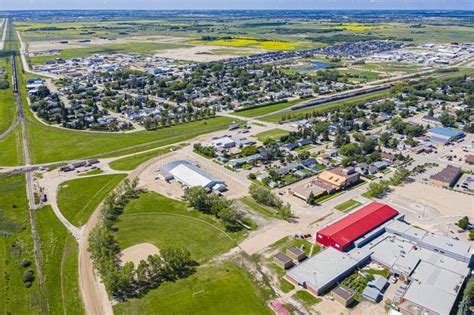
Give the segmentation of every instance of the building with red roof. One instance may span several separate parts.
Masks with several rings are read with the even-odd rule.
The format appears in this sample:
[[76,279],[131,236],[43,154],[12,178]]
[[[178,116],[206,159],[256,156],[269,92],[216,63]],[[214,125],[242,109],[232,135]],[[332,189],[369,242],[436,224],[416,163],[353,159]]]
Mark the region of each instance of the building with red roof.
[[381,225],[387,221],[398,215],[398,211],[387,205],[374,202],[357,211],[353,212],[321,230],[317,232],[317,242],[325,246],[330,246],[340,251],[343,251],[351,246],[355,240]]

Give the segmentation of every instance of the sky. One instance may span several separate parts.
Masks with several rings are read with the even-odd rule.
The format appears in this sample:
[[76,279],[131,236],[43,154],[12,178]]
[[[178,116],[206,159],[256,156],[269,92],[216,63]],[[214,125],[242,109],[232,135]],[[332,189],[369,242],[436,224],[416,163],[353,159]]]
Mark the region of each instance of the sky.
[[415,10],[422,9],[435,10],[439,9],[444,10],[474,10],[474,0],[0,0],[0,10],[35,9],[316,9],[348,9],[352,10],[357,9],[406,9]]

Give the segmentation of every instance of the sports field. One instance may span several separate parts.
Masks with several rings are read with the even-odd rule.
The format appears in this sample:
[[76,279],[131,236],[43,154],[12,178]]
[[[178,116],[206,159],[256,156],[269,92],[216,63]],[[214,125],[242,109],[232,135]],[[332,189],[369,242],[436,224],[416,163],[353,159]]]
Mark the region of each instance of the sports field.
[[231,262],[198,268],[197,273],[186,279],[179,280],[174,283],[165,283],[161,287],[150,292],[144,298],[130,300],[126,302],[117,304],[114,308],[115,314],[173,314],[177,315],[198,314],[206,315],[211,314],[227,314],[258,315],[273,314],[265,304],[264,299],[256,286],[252,282],[247,272]]
[[273,129],[256,134],[255,136],[259,141],[264,142],[270,140],[275,141],[280,139],[280,137],[290,134],[289,133],[288,131],[276,128],[277,129]]
[[219,221],[213,217],[202,215],[197,211],[188,209],[186,203],[170,199],[156,193],[149,193],[142,194],[139,199],[130,201],[117,225],[118,230],[116,236],[121,249],[144,242],[150,243],[159,248],[170,246],[182,246],[188,249],[195,260],[202,263],[213,257],[226,251],[235,246],[233,236],[225,233]]
[[121,180],[125,178],[126,174],[119,174],[115,175],[105,175],[76,179],[64,182],[59,188],[58,197],[57,196],[58,205],[63,215],[68,219],[70,223],[76,226],[81,226],[85,224],[92,213],[109,192],[113,190]]

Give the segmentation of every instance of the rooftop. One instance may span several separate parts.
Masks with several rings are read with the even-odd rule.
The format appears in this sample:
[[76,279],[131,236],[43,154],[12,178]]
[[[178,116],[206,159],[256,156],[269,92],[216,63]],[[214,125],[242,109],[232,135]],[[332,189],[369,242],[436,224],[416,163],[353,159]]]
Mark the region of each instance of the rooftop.
[[430,179],[447,183],[451,183],[461,173],[461,168],[450,165],[447,166],[447,167],[438,173],[431,176]]
[[355,249],[348,253],[341,252],[329,247],[318,254],[306,260],[302,263],[287,272],[287,275],[300,283],[305,283],[310,287],[316,290],[323,288],[338,277],[361,263],[370,256],[370,252],[362,249]]
[[441,136],[446,136],[452,138],[460,137],[464,135],[464,133],[458,130],[450,128],[440,127],[435,127],[431,129],[430,128],[430,132],[436,134],[443,135]]

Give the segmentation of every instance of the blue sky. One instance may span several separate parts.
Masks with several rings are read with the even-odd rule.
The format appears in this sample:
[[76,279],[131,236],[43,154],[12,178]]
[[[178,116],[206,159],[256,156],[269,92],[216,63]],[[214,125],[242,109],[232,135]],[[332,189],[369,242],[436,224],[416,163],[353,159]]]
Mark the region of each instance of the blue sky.
[[0,0],[0,10],[25,9],[436,9],[459,10],[474,10],[474,0]]

